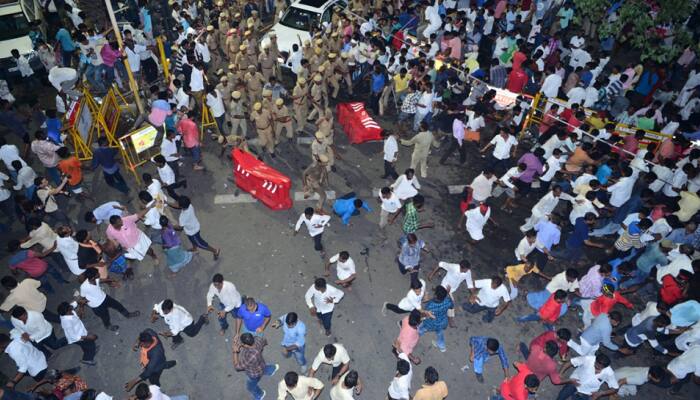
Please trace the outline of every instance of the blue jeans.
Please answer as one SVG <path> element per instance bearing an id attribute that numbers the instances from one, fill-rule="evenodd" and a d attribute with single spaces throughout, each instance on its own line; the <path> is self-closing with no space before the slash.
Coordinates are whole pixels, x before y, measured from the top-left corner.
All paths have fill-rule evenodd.
<path id="1" fill-rule="evenodd" d="M 570 399 L 579 400 L 589 400 L 591 396 L 582 393 L 578 393 L 577 388 L 574 384 L 567 384 L 563 386 L 556 399 L 559 400 L 566 400 Z"/>
<path id="2" fill-rule="evenodd" d="M 531 314 L 522 316 L 517 318 L 517 322 L 526 322 L 537 321 L 541 321 L 541 318 L 538 313 L 533 313 Z M 553 331 L 554 330 L 554 326 L 552 324 L 544 323 L 543 324 L 545 328 L 545 329 L 549 331 Z"/>
<path id="3" fill-rule="evenodd" d="M 300 346 L 302 347 L 299 347 L 295 350 L 287 352 L 285 358 L 294 357 L 295 360 L 299 366 L 304 367 L 306 366 L 307 362 L 305 358 L 305 346 Z"/>
<path id="4" fill-rule="evenodd" d="M 251 395 L 253 400 L 259 400 L 262 398 L 263 392 L 260 388 L 258 384 L 262 377 L 266 375 L 271 376 L 275 370 L 275 365 L 266 365 L 263 372 L 262 376 L 255 378 L 247 377 L 246 388 Z"/>
<path id="5" fill-rule="evenodd" d="M 48 279 L 49 275 L 58 282 L 63 283 L 68 283 L 70 282 L 63 277 L 55 266 L 49 263 L 46 272 L 37 279 L 41 283 L 41 287 L 46 290 L 46 292 L 51 294 L 55 292 L 53 288 Z"/>
<path id="6" fill-rule="evenodd" d="M 490 308 L 479 304 L 463 303 L 463 309 L 468 312 L 473 314 L 478 313 L 482 311 L 487 311 L 482 318 L 482 321 L 489 323 L 492 322 L 495 317 L 496 308 Z"/>
<path id="7" fill-rule="evenodd" d="M 57 167 L 45 167 L 48 180 L 57 186 L 61 183 L 61 175 Z"/>
<path id="8" fill-rule="evenodd" d="M 442 329 L 441 329 L 433 331 L 436 335 L 437 340 L 436 341 L 437 346 L 441 351 L 445 350 L 445 343 L 444 330 Z M 418 329 L 420 337 L 421 336 L 422 336 L 429 331 L 423 327 L 425 326 L 421 324 Z"/>
<path id="9" fill-rule="evenodd" d="M 90 85 L 95 89 L 99 91 L 104 91 L 105 89 L 102 83 L 102 75 L 103 65 L 96 66 L 92 65 L 93 64 L 88 64 L 86 68 L 85 74 Z"/>
<path id="10" fill-rule="evenodd" d="M 199 146 L 195 146 L 190 149 L 191 151 L 193 163 L 199 163 L 201 160 L 201 147 Z"/>
<path id="11" fill-rule="evenodd" d="M 128 187 L 118 168 L 114 173 L 110 174 L 103 171 L 103 176 L 107 184 L 112 187 L 124 194 L 128 194 L 130 189 Z"/>
<path id="12" fill-rule="evenodd" d="M 217 316 L 219 324 L 222 330 L 226 330 L 229 326 L 227 320 L 227 315 L 230 313 L 235 319 L 237 314 L 238 308 L 234 308 L 231 312 L 224 314 L 224 318 L 218 317 Z M 224 304 L 219 303 L 219 308 L 222 312 L 225 308 Z"/>

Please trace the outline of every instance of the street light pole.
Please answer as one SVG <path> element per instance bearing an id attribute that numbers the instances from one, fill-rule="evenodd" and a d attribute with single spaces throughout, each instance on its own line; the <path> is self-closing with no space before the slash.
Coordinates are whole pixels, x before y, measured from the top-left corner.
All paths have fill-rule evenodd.
<path id="1" fill-rule="evenodd" d="M 137 108 L 140 114 L 144 114 L 144 108 L 139 94 L 139 90 L 137 82 L 135 80 L 129 64 L 127 59 L 124 63 L 125 68 L 127 72 L 130 87 L 134 96 Z M 104 0 L 107 10 L 120 50 L 124 50 L 124 45 L 119 27 L 117 23 L 115 15 L 112 7 L 111 0 Z"/>

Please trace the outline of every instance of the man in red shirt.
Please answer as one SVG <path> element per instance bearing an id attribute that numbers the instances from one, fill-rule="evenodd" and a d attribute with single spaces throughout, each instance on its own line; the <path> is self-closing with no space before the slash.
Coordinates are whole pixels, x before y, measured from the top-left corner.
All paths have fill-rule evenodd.
<path id="1" fill-rule="evenodd" d="M 495 396 L 490 399 L 492 400 L 527 400 L 530 394 L 535 394 L 539 387 L 540 381 L 534 373 L 530 370 L 526 364 L 522 363 L 516 363 L 515 366 L 519 373 L 511 378 L 506 378 L 500 386 L 500 396 Z"/>
<path id="2" fill-rule="evenodd" d="M 521 68 L 513 68 L 508 77 L 506 85 L 506 89 L 514 93 L 521 93 L 523 89 L 527 83 L 529 78 L 526 72 Z"/>
<path id="3" fill-rule="evenodd" d="M 659 292 L 660 299 L 668 306 L 672 306 L 680 302 L 685 299 L 688 287 L 688 283 L 691 278 L 692 274 L 685 270 L 680 270 L 677 277 L 670 274 L 665 275 L 662 279 L 662 285 Z"/>
<path id="4" fill-rule="evenodd" d="M 185 110 L 184 107 L 178 113 L 180 119 L 177 124 L 176 127 L 177 132 L 182 136 L 184 147 L 190 150 L 192 155 L 193 165 L 193 170 L 203 170 L 204 168 L 201 164 L 201 148 L 199 136 L 199 130 L 196 123 L 194 121 L 194 112 Z"/>
<path id="5" fill-rule="evenodd" d="M 559 351 L 559 346 L 555 340 L 548 340 L 545 344 L 544 348 L 538 347 L 532 348 L 526 363 L 528 367 L 537 377 L 541 381 L 549 376 L 551 383 L 555 385 L 558 385 L 569 382 L 563 382 L 559 373 L 559 365 L 555 358 Z"/>
<path id="6" fill-rule="evenodd" d="M 547 330 L 554 330 L 553 324 L 557 321 L 561 314 L 562 304 L 566 302 L 567 298 L 567 292 L 563 290 L 557 290 L 555 293 L 551 294 L 548 299 L 537 312 L 517 318 L 515 322 L 541 321 Z"/>
<path id="7" fill-rule="evenodd" d="M 530 353 L 534 351 L 538 348 L 540 350 L 544 349 L 546 342 L 551 341 L 555 341 L 558 345 L 560 357 L 563 360 L 567 360 L 568 348 L 567 342 L 571 339 L 571 332 L 566 328 L 561 328 L 555 332 L 553 331 L 546 331 L 532 340 L 529 349 L 526 344 L 522 342 L 519 344 L 519 348 L 524 358 L 528 358 Z"/>
<path id="8" fill-rule="evenodd" d="M 46 250 L 42 253 L 37 253 L 31 250 L 27 250 L 21 249 L 19 240 L 11 240 L 7 246 L 8 251 L 11 255 L 8 261 L 10 270 L 15 274 L 17 270 L 23 270 L 29 277 L 37 280 L 41 283 L 41 287 L 45 289 L 47 293 L 54 293 L 54 290 L 48 280 L 47 271 L 57 282 L 64 283 L 70 283 L 60 273 L 56 267 L 42 259 L 53 252 L 55 246 Z"/>

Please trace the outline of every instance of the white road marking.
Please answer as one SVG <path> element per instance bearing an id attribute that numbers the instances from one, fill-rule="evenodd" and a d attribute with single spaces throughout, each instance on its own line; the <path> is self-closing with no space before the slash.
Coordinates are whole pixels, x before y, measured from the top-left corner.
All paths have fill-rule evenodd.
<path id="1" fill-rule="evenodd" d="M 311 197 L 305 199 L 304 197 L 304 193 L 302 192 L 295 192 L 294 195 L 294 201 L 305 201 L 318 200 L 319 198 L 318 194 L 314 193 Z M 336 192 L 334 191 L 326 191 L 326 195 L 328 200 L 332 200 L 336 199 Z"/>
<path id="2" fill-rule="evenodd" d="M 238 195 L 232 194 L 215 195 L 214 204 L 218 205 L 223 204 L 229 204 L 250 203 L 254 203 L 258 201 L 251 195 L 247 193 L 242 193 Z"/>

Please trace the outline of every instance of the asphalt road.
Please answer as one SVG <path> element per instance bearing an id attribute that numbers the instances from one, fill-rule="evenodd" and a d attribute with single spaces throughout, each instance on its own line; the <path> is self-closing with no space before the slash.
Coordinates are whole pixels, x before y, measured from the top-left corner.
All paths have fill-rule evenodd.
<path id="1" fill-rule="evenodd" d="M 325 343 L 342 342 L 351 354 L 351 369 L 357 369 L 366 388 L 360 399 L 382 399 L 394 374 L 396 358 L 391 354 L 391 343 L 398 333 L 397 315 L 381 316 L 383 301 L 398 302 L 408 290 L 408 278 L 399 274 L 395 261 L 400 225 L 389 226 L 389 240 L 382 244 L 377 235 L 378 204 L 371 202 L 376 211 L 352 218 L 353 226 L 346 227 L 334 216 L 323 238 L 329 256 L 346 249 L 357 264 L 358 278 L 336 309 L 333 319 L 333 336 L 327 339 L 308 312 L 303 297 L 306 290 L 323 271 L 323 263 L 303 227 L 302 234 L 292 238 L 292 225 L 309 202 L 296 202 L 290 210 L 273 212 L 260 203 L 214 205 L 214 195 L 235 193 L 230 159 L 217 159 L 218 148 L 209 142 L 205 150 L 206 171 L 192 171 L 187 160 L 183 171 L 189 182 L 188 189 L 180 191 L 191 197 L 202 225 L 202 235 L 214 246 L 223 248 L 220 260 L 213 261 L 210 253 L 199 252 L 193 262 L 171 279 L 164 264 L 157 266 L 148 258 L 135 267 L 136 278 L 117 289 L 107 288 L 109 294 L 122 302 L 131 310 L 141 310 L 141 317 L 127 321 L 113 311 L 113 321 L 122 328 L 116 333 L 106 331 L 88 310 L 84 321 L 89 331 L 100 336 L 96 367 L 82 367 L 80 372 L 92 387 L 125 399 L 124 383 L 139 374 L 138 355 L 130 350 L 139 332 L 148 326 L 160 331 L 166 328 L 162 320 L 153 325 L 148 320 L 152 305 L 169 297 L 196 316 L 206 310 L 205 296 L 212 274 L 219 272 L 235 284 L 243 295 L 252 296 L 268 305 L 275 317 L 294 310 L 308 326 L 306 357 L 310 362 Z M 454 156 L 448 166 L 439 166 L 434 153 L 430 160 L 429 178 L 420 178 L 427 201 L 421 220 L 433 220 L 436 228 L 419 232 L 431 251 L 422 261 L 424 275 L 440 260 L 456 262 L 465 257 L 472 261 L 475 278 L 484 278 L 503 270 L 521 236 L 517 228 L 529 207 L 522 207 L 511 216 L 494 209 L 493 216 L 500 226 L 488 228 L 485 239 L 476 247 L 467 246 L 465 233 L 457 228 L 459 212 L 457 195 L 447 195 L 447 185 L 468 183 L 479 171 L 480 161 L 475 148 L 470 150 L 467 165 L 457 166 Z M 480 315 L 468 315 L 457 309 L 457 327 L 446 330 L 447 353 L 441 353 L 431 346 L 432 334 L 422 337 L 415 353 L 423 362 L 413 370 L 412 393 L 421 386 L 425 367 L 435 366 L 451 392 L 450 398 L 487 398 L 500 384 L 504 376 L 496 357 L 485 365 L 485 383 L 477 383 L 472 371 L 459 371 L 467 361 L 469 336 L 486 335 L 500 339 L 511 362 L 522 360 L 516 348 L 520 341 L 528 342 L 543 331 L 537 323 L 515 324 L 513 317 L 530 311 L 521 295 L 509 309 L 491 324 L 482 323 Z M 234 371 L 231 359 L 231 329 L 224 337 L 218 336 L 218 325 L 214 318 L 195 338 L 185 337 L 185 343 L 173 352 L 166 341 L 166 355 L 178 365 L 162 374 L 162 389 L 169 394 L 188 394 L 191 399 L 247 398 L 244 373 Z M 338 173 L 331 174 L 331 185 L 338 195 L 354 190 L 364 197 L 387 182 L 382 180 L 381 143 L 350 145 L 336 124 L 336 144 L 344 160 L 337 162 Z M 294 191 L 301 191 L 300 173 L 310 161 L 308 146 L 283 143 L 271 165 L 291 177 Z M 275 377 L 261 380 L 268 399 L 275 397 L 277 384 L 286 371 L 297 367 L 292 359 L 284 359 L 280 352 L 281 331 L 268 327 L 265 335 L 269 342 L 264 354 L 269 363 L 280 363 L 281 369 Z M 99 174 L 86 173 L 86 181 L 97 201 L 78 204 L 72 199 L 69 206 L 72 218 L 82 221 L 82 213 L 105 201 L 119 200 L 123 197 L 106 185 Z M 50 360 L 50 367 L 67 368 L 79 366 L 80 352 L 76 346 L 68 346 Z M 648 365 L 649 361 L 665 364 L 669 359 L 652 353 L 647 347 L 640 355 L 613 361 L 613 366 Z M 67 285 L 48 302 L 51 308 L 70 297 L 77 284 Z M 543 399 L 554 399 L 559 389 L 546 381 L 537 396 Z M 410 162 L 410 148 L 401 147 L 398 168 L 401 172 Z M 643 387 L 638 398 L 666 394 L 657 388 Z M 6 376 L 14 372 L 12 361 L 4 354 L 1 369 Z M 683 398 L 697 398 L 698 387 L 691 384 L 684 387 Z M 570 312 L 563 324 L 574 331 L 580 324 Z M 525 286 L 539 290 L 545 283 L 529 277 Z M 455 294 L 458 305 L 466 300 L 468 293 L 464 287 Z M 327 384 L 331 372 L 324 368 L 318 375 Z M 563 268 L 554 262 L 547 267 L 548 274 Z M 134 211 L 138 205 L 135 199 L 128 206 Z M 157 174 L 151 165 L 142 170 Z M 320 398 L 328 399 L 328 386 Z M 524 202 L 534 204 L 535 197 Z M 60 327 L 54 327 L 61 337 Z"/>

